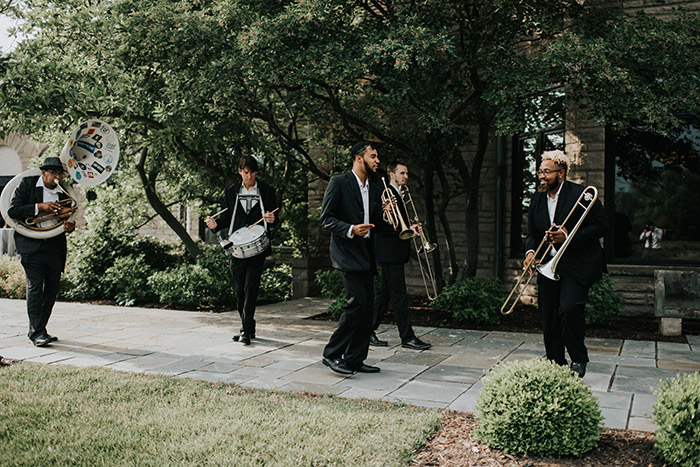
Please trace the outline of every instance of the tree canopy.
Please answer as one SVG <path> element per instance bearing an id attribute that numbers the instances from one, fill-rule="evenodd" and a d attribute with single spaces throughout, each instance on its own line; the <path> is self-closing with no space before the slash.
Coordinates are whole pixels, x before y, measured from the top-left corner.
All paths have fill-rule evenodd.
<path id="1" fill-rule="evenodd" d="M 646 15 L 626 16 L 620 5 L 570 0 L 356 0 L 352 1 L 322 0 L 27 0 L 13 10 L 24 19 L 27 38 L 11 53 L 0 57 L 0 112 L 2 129 L 29 133 L 57 144 L 77 121 L 91 115 L 118 121 L 125 162 L 133 167 L 153 208 L 176 232 L 193 255 L 198 248 L 166 207 L 174 200 L 200 199 L 210 204 L 235 172 L 235 164 L 240 154 L 256 154 L 263 160 L 263 173 L 273 178 L 286 197 L 297 197 L 311 179 L 325 179 L 348 166 L 344 149 L 360 138 L 383 142 L 382 157 L 407 160 L 417 177 L 417 191 L 425 202 L 426 226 L 432 239 L 441 223 L 449 253 L 449 280 L 454 280 L 463 264 L 465 275 L 475 275 L 478 257 L 478 205 L 483 162 L 492 137 L 521 132 L 542 102 L 538 93 L 555 83 L 564 86 L 568 100 L 584 104 L 589 115 L 602 124 L 624 128 L 632 118 L 644 121 L 661 133 L 675 124 L 678 111 L 698 113 L 700 92 L 700 18 L 690 13 L 663 20 Z M 457 221 L 464 224 L 467 234 L 467 257 L 457 259 L 451 232 Z M 467 196 L 462 220 L 448 219 L 447 206 L 458 196 Z M 435 253 L 436 269 L 441 272 L 440 255 Z"/>

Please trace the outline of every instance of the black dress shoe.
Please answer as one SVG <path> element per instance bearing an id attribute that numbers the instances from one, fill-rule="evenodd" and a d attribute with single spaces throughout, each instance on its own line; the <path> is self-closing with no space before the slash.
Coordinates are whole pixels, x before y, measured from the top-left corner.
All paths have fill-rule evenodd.
<path id="1" fill-rule="evenodd" d="M 380 368 L 375 366 L 371 366 L 364 364 L 360 365 L 362 366 L 356 367 L 352 367 L 353 370 L 359 373 L 376 373 L 380 372 Z"/>
<path id="2" fill-rule="evenodd" d="M 245 334 L 241 334 L 239 339 L 242 344 L 248 346 L 246 345 L 250 345 L 251 341 L 251 339 L 249 335 Z"/>
<path id="3" fill-rule="evenodd" d="M 41 335 L 31 339 L 34 345 L 38 347 L 46 346 L 52 342 L 50 338 L 46 335 Z"/>
<path id="4" fill-rule="evenodd" d="M 234 335 L 232 338 L 232 339 L 234 342 L 238 342 L 240 340 L 241 336 L 242 335 Z M 251 334 L 253 335 L 250 335 L 250 339 L 252 339 L 256 337 L 255 334 Z M 241 334 L 243 334 L 242 332 Z"/>
<path id="5" fill-rule="evenodd" d="M 570 367 L 571 371 L 578 375 L 581 379 L 585 376 L 586 370 L 586 363 L 572 362 Z"/>
<path id="6" fill-rule="evenodd" d="M 58 338 L 47 333 L 44 335 L 51 341 L 49 342 L 54 342 L 58 341 Z"/>
<path id="7" fill-rule="evenodd" d="M 411 349 L 416 350 L 425 350 L 430 348 L 431 344 L 422 341 L 415 336 L 410 339 L 402 343 L 402 347 Z"/>
<path id="8" fill-rule="evenodd" d="M 372 332 L 369 341 L 370 345 L 380 347 L 384 347 L 388 346 L 388 342 L 386 341 L 379 340 L 377 336 L 376 337 L 376 333 Z"/>
<path id="9" fill-rule="evenodd" d="M 332 370 L 337 373 L 346 375 L 350 375 L 354 373 L 353 371 L 341 358 L 331 359 L 323 357 L 323 364 L 327 366 Z"/>

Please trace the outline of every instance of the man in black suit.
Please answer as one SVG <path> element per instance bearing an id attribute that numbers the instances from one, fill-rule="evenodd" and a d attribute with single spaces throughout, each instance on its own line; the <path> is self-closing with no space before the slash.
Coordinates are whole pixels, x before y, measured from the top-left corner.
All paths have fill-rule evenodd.
<path id="1" fill-rule="evenodd" d="M 50 238 L 42 239 L 28 237 L 15 231 L 14 236 L 16 248 L 21 257 L 21 262 L 27 278 L 27 311 L 29 319 L 29 329 L 28 336 L 35 346 L 44 346 L 59 340 L 48 333 L 46 327 L 52 312 L 58 290 L 60 278 L 65 266 L 67 249 L 65 233 L 75 230 L 75 222 L 64 221 L 61 233 Z M 42 175 L 25 177 L 16 188 L 8 210 L 8 216 L 21 221 L 42 214 L 57 213 L 61 208 L 58 201 L 68 198 L 57 185 L 63 174 L 63 167 L 59 157 L 47 157 L 40 168 Z M 46 224 L 56 224 L 58 220 L 48 220 Z M 40 225 L 40 227 L 49 227 L 49 225 Z"/>
<path id="2" fill-rule="evenodd" d="M 547 358 L 561 365 L 566 365 L 565 348 L 572 360 L 571 369 L 582 378 L 585 374 L 588 355 L 585 343 L 585 307 L 589 289 L 601 277 L 605 267 L 603 252 L 599 240 L 609 232 L 609 219 L 600 201 L 596 201 L 559 260 L 556 270 L 561 279 L 555 282 L 540 274 L 538 278 L 538 299 Z M 561 247 L 580 218 L 583 209 L 579 206 L 565 226 L 561 225 L 575 205 L 585 187 L 565 180 L 568 168 L 566 156 L 562 151 L 549 151 L 542 154 L 542 160 L 538 173 L 538 191 L 531 200 L 528 217 L 528 234 L 526 240 L 526 255 L 524 266 L 528 265 L 537 246 L 546 235 L 548 241 L 553 247 L 540 262 L 547 263 L 554 256 L 557 248 Z"/>
<path id="3" fill-rule="evenodd" d="M 255 158 L 251 156 L 245 156 L 240 159 L 238 168 L 242 180 L 233 184 L 226 189 L 223 205 L 227 208 L 218 221 L 210 217 L 205 220 L 206 225 L 215 232 L 227 228 L 229 236 L 234 232 L 243 227 L 249 226 L 264 218 L 268 225 L 274 224 L 278 221 L 275 212 L 277 207 L 275 190 L 271 186 L 256 178 L 258 171 L 258 164 Z M 249 345 L 255 336 L 256 326 L 254 316 L 265 258 L 272 253 L 269 244 L 266 249 L 258 254 L 247 258 L 241 258 L 230 257 L 230 268 L 237 300 L 237 308 L 242 322 L 240 334 L 233 337 L 233 341 L 239 341 L 245 345 Z"/>
<path id="4" fill-rule="evenodd" d="M 370 345 L 377 346 L 387 346 L 388 342 L 378 339 L 376 331 L 380 325 L 390 300 L 394 311 L 403 348 L 418 350 L 426 350 L 432 345 L 421 341 L 415 334 L 410 322 L 410 311 L 406 287 L 404 266 L 410 258 L 411 238 L 401 240 L 399 230 L 389 230 L 378 232 L 375 236 L 376 259 L 380 263 L 382 276 L 381 285 L 374 299 L 374 318 L 372 330 L 370 337 Z M 393 161 L 388 165 L 387 170 L 390 182 L 388 186 L 398 203 L 400 214 L 404 220 L 405 224 L 414 230 L 413 237 L 418 235 L 418 226 L 412 225 L 405 205 L 402 201 L 401 187 L 408 182 L 408 168 L 403 162 Z"/>
<path id="5" fill-rule="evenodd" d="M 350 151 L 353 163 L 351 172 L 332 177 L 324 195 L 321 212 L 321 226 L 331 232 L 330 255 L 332 266 L 338 270 L 347 295 L 347 299 L 337 326 L 323 352 L 323 363 L 337 373 L 350 374 L 357 372 L 373 373 L 381 370 L 377 367 L 366 365 L 364 361 L 368 355 L 369 341 L 372 326 L 373 274 L 375 269 L 373 245 L 370 232 L 376 227 L 380 229 L 388 226 L 382 217 L 381 188 L 369 179 L 376 171 L 380 162 L 375 144 L 366 141 L 355 144 Z"/>

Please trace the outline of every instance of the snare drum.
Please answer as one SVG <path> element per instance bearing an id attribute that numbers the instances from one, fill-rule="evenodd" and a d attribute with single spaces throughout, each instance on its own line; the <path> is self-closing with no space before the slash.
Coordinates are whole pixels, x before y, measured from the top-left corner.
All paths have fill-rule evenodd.
<path id="1" fill-rule="evenodd" d="M 255 225 L 248 227 L 243 227 L 235 231 L 228 239 L 232 244 L 227 250 L 234 258 L 243 259 L 255 256 L 264 252 L 270 246 L 269 238 L 263 225 Z"/>

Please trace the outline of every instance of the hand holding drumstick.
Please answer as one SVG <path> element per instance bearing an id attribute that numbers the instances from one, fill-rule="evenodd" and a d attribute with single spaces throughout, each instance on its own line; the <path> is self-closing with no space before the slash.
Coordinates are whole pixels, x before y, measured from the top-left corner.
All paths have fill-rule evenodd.
<path id="1" fill-rule="evenodd" d="M 269 224 L 273 224 L 274 223 L 276 218 L 274 214 L 280 208 L 276 208 L 272 211 L 269 211 L 264 214 L 263 218 L 260 219 L 248 227 L 249 228 L 253 226 L 258 224 L 264 220 Z"/>
<path id="2" fill-rule="evenodd" d="M 206 218 L 204 222 L 211 230 L 215 230 L 218 224 L 214 219 L 223 213 L 228 210 L 228 208 L 224 208 L 224 209 Z"/>

